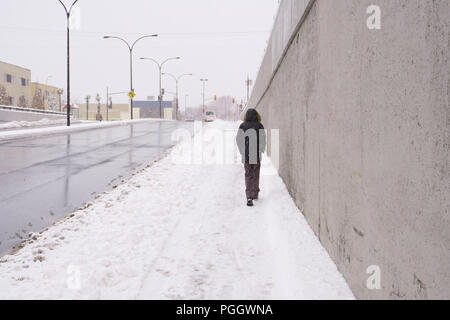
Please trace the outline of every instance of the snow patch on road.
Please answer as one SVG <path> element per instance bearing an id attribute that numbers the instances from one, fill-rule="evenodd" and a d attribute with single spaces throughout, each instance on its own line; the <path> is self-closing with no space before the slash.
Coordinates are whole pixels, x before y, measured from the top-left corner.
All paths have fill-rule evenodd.
<path id="1" fill-rule="evenodd" d="M 246 206 L 243 165 L 239 164 L 217 165 L 198 165 L 178 164 L 172 158 L 183 143 L 169 153 L 167 157 L 151 165 L 124 183 L 39 234 L 31 235 L 20 251 L 0 259 L 0 299 L 354 299 L 352 292 L 289 195 L 284 184 L 266 157 L 265 173 L 261 178 L 261 197 L 252 209 Z M 219 121 L 211 125 L 215 130 L 236 129 L 236 125 Z M 225 143 L 233 149 L 235 144 Z"/>

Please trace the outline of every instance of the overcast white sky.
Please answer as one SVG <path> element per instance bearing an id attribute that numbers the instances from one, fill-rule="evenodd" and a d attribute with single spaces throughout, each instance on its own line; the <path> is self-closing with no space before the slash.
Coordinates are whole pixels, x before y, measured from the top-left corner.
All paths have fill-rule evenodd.
<path id="1" fill-rule="evenodd" d="M 256 76 L 264 53 L 278 5 L 278 0 L 79 0 L 78 4 L 81 18 L 80 29 L 71 32 L 72 95 L 76 102 L 81 103 L 87 94 L 95 95 L 99 92 L 104 99 L 107 85 L 112 92 L 129 91 L 129 53 L 124 43 L 117 40 L 104 40 L 102 35 L 117 35 L 133 41 L 142 35 L 158 33 L 161 37 L 145 39 L 138 43 L 134 51 L 134 87 L 139 99 L 145 99 L 148 95 L 158 96 L 158 69 L 154 63 L 138 60 L 142 56 L 162 60 L 168 57 L 181 56 L 183 60 L 167 62 L 165 71 L 173 74 L 194 73 L 194 77 L 185 77 L 180 86 L 180 104 L 184 105 L 184 94 L 189 94 L 188 105 L 201 104 L 201 87 L 199 79 L 205 77 L 210 79 L 207 88 L 207 95 L 232 95 L 239 99 L 246 97 L 245 80 L 248 72 L 252 79 Z M 32 69 L 32 81 L 45 82 L 48 76 L 52 76 L 48 81 L 50 85 L 66 88 L 66 18 L 62 7 L 57 0 L 0 0 L 0 60 Z M 162 85 L 168 91 L 175 91 L 174 79 L 165 78 Z M 67 5 L 74 0 L 63 0 Z"/>

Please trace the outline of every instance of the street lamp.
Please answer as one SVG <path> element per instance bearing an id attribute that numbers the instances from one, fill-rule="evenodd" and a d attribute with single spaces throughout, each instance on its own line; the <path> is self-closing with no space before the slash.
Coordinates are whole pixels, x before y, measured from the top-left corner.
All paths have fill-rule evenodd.
<path id="1" fill-rule="evenodd" d="M 67 126 L 70 126 L 70 108 L 71 110 L 70 101 L 70 17 L 71 11 L 73 7 L 78 1 L 79 0 L 75 0 L 72 4 L 68 10 L 64 3 L 60 0 L 59 1 L 63 7 L 66 13 L 67 23 Z"/>
<path id="2" fill-rule="evenodd" d="M 89 110 L 89 100 L 91 99 L 91 95 L 88 94 L 86 97 L 86 120 L 88 120 Z"/>
<path id="3" fill-rule="evenodd" d="M 158 96 L 160 108 L 160 118 L 162 118 L 162 101 L 163 97 L 162 86 L 162 68 L 166 62 L 170 61 L 171 60 L 178 60 L 182 58 L 180 57 L 175 57 L 169 58 L 165 60 L 161 63 L 152 58 L 148 58 L 142 57 L 139 59 L 143 60 L 147 60 L 152 61 L 157 64 L 157 65 L 159 69 L 159 96 Z"/>
<path id="4" fill-rule="evenodd" d="M 203 84 L 203 115 L 202 115 L 204 120 L 205 118 L 205 90 L 206 82 L 210 81 L 208 80 L 210 79 L 200 79 L 200 80 Z"/>
<path id="5" fill-rule="evenodd" d="M 176 118 L 174 119 L 178 120 L 179 99 L 178 95 L 179 91 L 178 92 L 179 85 L 179 81 L 185 76 L 193 76 L 193 74 L 191 73 L 187 74 L 183 74 L 177 77 L 169 73 L 163 73 L 163 75 L 166 75 L 171 77 L 175 80 L 176 84 Z"/>
<path id="6" fill-rule="evenodd" d="M 58 88 L 57 93 L 59 97 L 59 112 L 62 112 L 62 102 L 61 104 L 62 95 L 64 92 L 64 90 L 63 89 L 59 89 Z"/>
<path id="7" fill-rule="evenodd" d="M 134 93 L 133 82 L 133 50 L 138 41 L 142 40 L 141 39 L 153 37 L 158 37 L 157 33 L 152 35 L 149 35 L 143 36 L 139 38 L 131 45 L 125 40 L 122 38 L 115 36 L 105 36 L 102 38 L 107 39 L 117 39 L 122 41 L 126 44 L 129 49 L 130 55 L 130 95 Z M 131 100 L 131 120 L 133 120 L 133 101 L 134 97 L 130 96 Z"/>
<path id="8" fill-rule="evenodd" d="M 101 103 L 100 105 L 101 98 L 98 92 L 96 98 L 97 104 L 98 102 L 97 109 L 96 120 L 99 121 L 100 121 L 101 115 L 100 113 L 101 109 Z"/>

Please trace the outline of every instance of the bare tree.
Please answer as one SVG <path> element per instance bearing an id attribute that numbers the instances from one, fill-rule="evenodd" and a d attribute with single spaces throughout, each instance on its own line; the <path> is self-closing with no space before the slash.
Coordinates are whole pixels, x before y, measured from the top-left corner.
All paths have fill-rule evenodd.
<path id="1" fill-rule="evenodd" d="M 28 107 L 27 102 L 25 96 L 21 95 L 23 96 L 20 96 L 18 104 L 18 107 L 25 108 L 27 108 Z"/>
<path id="2" fill-rule="evenodd" d="M 32 108 L 39 109 L 44 109 L 44 100 L 42 94 L 39 90 L 36 90 L 35 94 L 32 101 Z"/>
<path id="3" fill-rule="evenodd" d="M 0 105 L 8 105 L 10 104 L 10 100 L 6 90 L 4 86 L 2 85 L 0 85 Z"/>

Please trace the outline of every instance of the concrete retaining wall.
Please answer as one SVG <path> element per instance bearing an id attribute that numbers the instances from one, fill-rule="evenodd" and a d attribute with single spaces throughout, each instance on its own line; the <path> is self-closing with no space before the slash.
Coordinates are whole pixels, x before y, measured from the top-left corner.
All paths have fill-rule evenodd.
<path id="1" fill-rule="evenodd" d="M 279 60 L 273 58 L 273 34 L 249 103 L 261 112 L 266 129 L 280 129 L 280 174 L 297 204 L 346 279 L 356 296 L 363 299 L 377 299 L 450 298 L 450 94 L 449 31 L 450 3 L 446 0 L 376 0 L 381 9 L 382 30 L 369 30 L 366 25 L 368 6 L 374 4 L 372 0 L 311 0 L 291 37 L 283 54 Z M 381 290 L 371 290 L 365 285 L 369 275 L 365 272 L 370 265 L 379 266 L 381 271 Z M 269 154 L 273 145 L 269 142 Z M 278 18 L 276 24 L 284 23 Z"/>
<path id="2" fill-rule="evenodd" d="M 52 114 L 42 113 L 28 112 L 20 111 L 4 110 L 0 109 L 0 122 L 24 121 L 37 121 L 41 120 L 45 118 L 51 120 L 55 120 L 64 119 L 67 118 L 63 115 Z"/>

